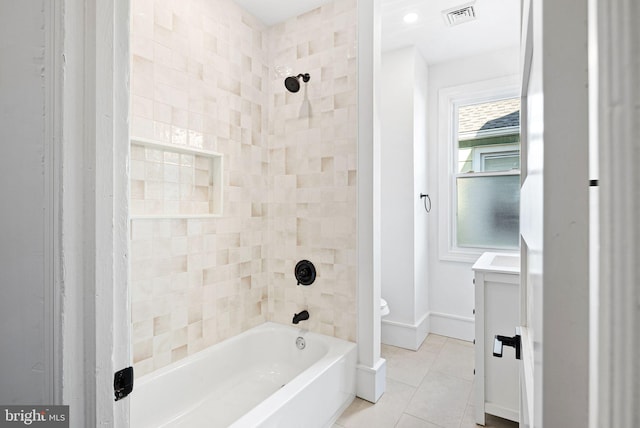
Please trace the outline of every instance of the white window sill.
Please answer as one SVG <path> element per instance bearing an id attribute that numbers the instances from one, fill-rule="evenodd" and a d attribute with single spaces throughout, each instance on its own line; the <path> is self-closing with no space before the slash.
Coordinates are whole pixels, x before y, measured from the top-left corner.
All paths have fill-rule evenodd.
<path id="1" fill-rule="evenodd" d="M 481 255 L 486 252 L 499 252 L 503 254 L 510 254 L 519 255 L 518 249 L 508 249 L 486 248 L 480 248 L 471 250 L 464 249 L 451 250 L 440 255 L 439 259 L 442 261 L 447 261 L 465 263 L 474 264 Z"/>

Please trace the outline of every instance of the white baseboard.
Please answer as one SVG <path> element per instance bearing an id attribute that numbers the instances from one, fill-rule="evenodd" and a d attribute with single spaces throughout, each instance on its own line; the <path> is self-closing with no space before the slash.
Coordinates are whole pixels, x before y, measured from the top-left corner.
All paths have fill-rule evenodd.
<path id="1" fill-rule="evenodd" d="M 473 341 L 475 334 L 475 319 L 472 317 L 464 317 L 456 315 L 436 312 L 431 312 L 429 315 L 429 319 L 430 333 L 441 335 L 467 341 Z"/>
<path id="2" fill-rule="evenodd" d="M 381 358 L 371 367 L 358 364 L 356 368 L 357 375 L 356 384 L 356 395 L 365 400 L 376 403 L 385 391 L 386 387 L 386 360 Z"/>
<path id="3" fill-rule="evenodd" d="M 410 324 L 384 319 L 382 320 L 381 335 L 381 343 L 386 344 L 416 351 L 425 339 L 430 331 L 429 314 L 425 314 L 416 324 Z"/>

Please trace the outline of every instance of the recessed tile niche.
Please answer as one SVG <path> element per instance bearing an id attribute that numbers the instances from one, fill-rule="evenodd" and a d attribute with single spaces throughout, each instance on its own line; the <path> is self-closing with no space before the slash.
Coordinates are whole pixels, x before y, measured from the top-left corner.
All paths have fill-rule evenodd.
<path id="1" fill-rule="evenodd" d="M 223 159 L 221 154 L 205 150 L 163 143 L 137 138 L 131 140 L 131 218 L 168 218 L 213 217 L 222 215 L 223 207 L 222 182 L 222 169 Z"/>

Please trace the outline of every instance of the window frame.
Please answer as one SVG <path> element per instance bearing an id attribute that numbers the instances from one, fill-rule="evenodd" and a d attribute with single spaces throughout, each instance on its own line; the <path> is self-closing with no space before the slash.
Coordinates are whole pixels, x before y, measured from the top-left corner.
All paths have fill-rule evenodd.
<path id="1" fill-rule="evenodd" d="M 517 252 L 517 249 L 466 247 L 458 247 L 456 242 L 457 230 L 456 220 L 457 210 L 457 185 L 456 181 L 458 177 L 509 175 L 521 175 L 521 170 L 463 173 L 458 173 L 458 110 L 461 106 L 511 98 L 520 98 L 519 80 L 516 75 L 496 79 L 486 80 L 458 86 L 440 89 L 439 94 L 439 121 L 438 165 L 438 191 L 440 195 L 441 206 L 438 217 L 438 224 L 439 258 L 446 261 L 475 262 L 480 255 L 486 251 Z M 502 135 L 514 134 L 514 127 L 497 132 Z"/>

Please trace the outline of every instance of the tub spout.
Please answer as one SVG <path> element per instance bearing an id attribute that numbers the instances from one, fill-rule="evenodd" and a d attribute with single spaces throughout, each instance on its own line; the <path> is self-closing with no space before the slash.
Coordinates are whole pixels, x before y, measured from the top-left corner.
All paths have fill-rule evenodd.
<path id="1" fill-rule="evenodd" d="M 294 314 L 292 322 L 293 324 L 297 324 L 301 321 L 308 320 L 309 318 L 309 314 L 307 310 L 303 310 L 303 311 L 297 314 Z"/>

